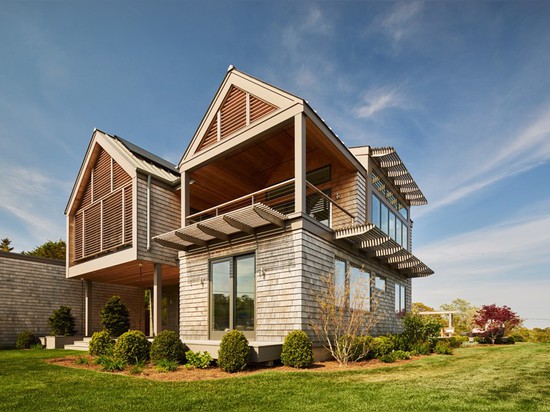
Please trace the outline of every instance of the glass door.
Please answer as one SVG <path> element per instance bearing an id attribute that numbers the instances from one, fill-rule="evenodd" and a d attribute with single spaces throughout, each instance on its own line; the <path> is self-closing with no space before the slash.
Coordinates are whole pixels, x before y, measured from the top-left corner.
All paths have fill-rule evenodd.
<path id="1" fill-rule="evenodd" d="M 234 329 L 241 330 L 249 340 L 255 338 L 255 256 L 251 254 L 211 262 L 210 270 L 211 274 L 210 334 L 210 339 L 219 340 L 228 331 Z"/>

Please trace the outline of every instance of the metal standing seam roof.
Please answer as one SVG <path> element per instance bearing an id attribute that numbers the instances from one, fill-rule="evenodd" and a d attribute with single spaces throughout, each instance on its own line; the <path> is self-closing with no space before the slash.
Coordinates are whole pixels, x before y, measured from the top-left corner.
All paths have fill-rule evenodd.
<path id="1" fill-rule="evenodd" d="M 431 275 L 435 272 L 396 242 L 389 237 L 380 229 L 374 225 L 370 224 L 357 225 L 335 230 L 334 239 L 343 239 L 348 241 L 360 249 L 366 251 L 368 256 L 376 258 L 382 262 L 395 268 L 408 277 L 423 277 Z"/>
<path id="2" fill-rule="evenodd" d="M 403 197 L 413 206 L 418 206 L 428 204 L 427 200 L 422 192 L 416 183 L 393 147 L 384 147 L 380 148 L 371 148 L 371 157 L 377 160 L 380 166 L 386 173 L 389 178 L 393 179 L 394 184 L 400 192 Z"/>
<path id="3" fill-rule="evenodd" d="M 185 250 L 189 247 L 194 245 L 201 246 L 206 246 L 209 242 L 217 239 L 225 241 L 228 241 L 232 235 L 239 233 L 246 233 L 253 234 L 258 228 L 272 224 L 280 227 L 284 227 L 287 216 L 261 203 L 257 203 L 224 214 L 207 219 L 203 221 L 168 232 L 154 237 L 154 241 L 166 247 L 179 250 Z"/>
<path id="4" fill-rule="evenodd" d="M 169 183 L 173 183 L 180 178 L 180 173 L 176 166 L 165 160 L 117 136 L 110 135 L 104 132 L 100 131 L 101 133 L 110 138 L 114 148 L 120 153 L 136 168 L 141 171 L 155 176 Z"/>

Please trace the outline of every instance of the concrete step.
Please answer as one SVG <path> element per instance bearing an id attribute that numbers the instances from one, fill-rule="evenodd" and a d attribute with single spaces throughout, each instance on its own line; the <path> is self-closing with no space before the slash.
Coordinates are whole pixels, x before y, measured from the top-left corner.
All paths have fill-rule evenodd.
<path id="1" fill-rule="evenodd" d="M 84 340 L 80 341 L 75 341 L 73 344 L 64 346 L 64 349 L 71 350 L 88 351 L 90 338 L 84 338 Z"/>

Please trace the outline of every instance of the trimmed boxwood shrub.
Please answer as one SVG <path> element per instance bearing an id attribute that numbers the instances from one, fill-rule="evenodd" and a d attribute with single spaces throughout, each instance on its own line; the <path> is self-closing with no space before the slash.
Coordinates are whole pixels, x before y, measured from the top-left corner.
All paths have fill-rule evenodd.
<path id="1" fill-rule="evenodd" d="M 391 336 L 380 336 L 373 339 L 372 343 L 372 347 L 374 352 L 374 357 L 378 359 L 393 352 L 396 348 L 395 349 L 394 341 Z"/>
<path id="2" fill-rule="evenodd" d="M 177 333 L 169 330 L 164 330 L 155 337 L 151 346 L 150 353 L 151 361 L 156 364 L 163 359 L 180 363 L 185 363 L 185 355 L 186 347 L 181 341 Z"/>
<path id="3" fill-rule="evenodd" d="M 132 330 L 121 335 L 117 340 L 114 347 L 114 356 L 119 359 L 129 364 L 133 364 L 146 361 L 149 359 L 150 349 L 150 343 L 142 331 Z"/>
<path id="4" fill-rule="evenodd" d="M 312 342 L 304 331 L 296 330 L 289 333 L 286 337 L 282 346 L 281 361 L 284 365 L 296 368 L 308 368 L 313 362 L 313 357 Z"/>
<path id="5" fill-rule="evenodd" d="M 233 330 L 226 333 L 222 338 L 218 352 L 218 366 L 224 371 L 232 373 L 242 370 L 246 367 L 250 349 L 248 343 L 248 341 L 242 332 L 237 330 Z"/>
<path id="6" fill-rule="evenodd" d="M 104 331 L 95 332 L 92 337 L 89 343 L 89 351 L 90 355 L 95 356 L 108 356 L 112 355 L 115 343 L 110 334 L 108 330 L 102 330 Z"/>
<path id="7" fill-rule="evenodd" d="M 16 343 L 16 348 L 19 349 L 29 349 L 38 342 L 37 341 L 37 340 L 33 333 L 28 330 L 26 330 L 19 333 Z"/>
<path id="8" fill-rule="evenodd" d="M 130 327 L 130 322 L 129 311 L 127 307 L 119 296 L 112 296 L 103 307 L 101 311 L 101 323 L 104 327 L 104 328 L 110 332 L 112 336 L 117 337 L 128 331 Z"/>
<path id="9" fill-rule="evenodd" d="M 53 311 L 52 315 L 49 317 L 48 321 L 49 327 L 50 325 L 52 335 L 57 336 L 61 335 L 66 336 L 73 336 L 75 333 L 75 321 L 73 316 L 71 313 L 71 308 L 67 306 L 60 306 L 60 308 Z"/>

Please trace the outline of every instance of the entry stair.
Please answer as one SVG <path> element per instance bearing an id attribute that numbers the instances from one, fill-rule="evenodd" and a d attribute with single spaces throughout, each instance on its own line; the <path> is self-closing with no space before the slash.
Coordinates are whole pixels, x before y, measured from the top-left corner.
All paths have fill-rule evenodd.
<path id="1" fill-rule="evenodd" d="M 91 339 L 91 337 L 84 337 L 83 340 L 77 341 L 76 341 L 72 344 L 68 344 L 64 346 L 64 349 L 71 350 L 84 351 L 88 351 L 89 349 L 89 343 Z"/>

